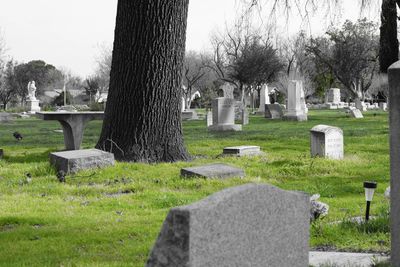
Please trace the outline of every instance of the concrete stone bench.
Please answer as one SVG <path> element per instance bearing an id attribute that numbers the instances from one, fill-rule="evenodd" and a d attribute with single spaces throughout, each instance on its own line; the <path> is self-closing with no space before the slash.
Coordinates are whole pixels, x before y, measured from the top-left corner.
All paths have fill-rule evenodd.
<path id="1" fill-rule="evenodd" d="M 66 150 L 79 150 L 82 142 L 83 134 L 84 129 L 89 121 L 94 120 L 104 120 L 104 112 L 36 112 L 37 117 L 43 120 L 55 120 L 59 121 L 63 128 L 64 140 Z"/>

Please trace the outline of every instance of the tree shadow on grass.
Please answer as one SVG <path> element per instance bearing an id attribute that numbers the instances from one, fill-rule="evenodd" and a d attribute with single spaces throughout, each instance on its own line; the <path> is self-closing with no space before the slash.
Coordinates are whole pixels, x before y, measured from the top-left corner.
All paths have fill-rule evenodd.
<path id="1" fill-rule="evenodd" d="M 46 151 L 38 153 L 30 153 L 28 152 L 16 155 L 17 156 L 4 155 L 4 160 L 8 163 L 32 163 L 47 162 L 49 158 L 49 154 L 53 151 L 51 150 L 46 150 Z"/>

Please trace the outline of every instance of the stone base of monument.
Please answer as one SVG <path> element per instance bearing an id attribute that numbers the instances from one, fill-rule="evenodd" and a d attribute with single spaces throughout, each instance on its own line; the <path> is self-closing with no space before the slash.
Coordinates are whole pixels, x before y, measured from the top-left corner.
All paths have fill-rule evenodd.
<path id="1" fill-rule="evenodd" d="M 226 156 L 236 156 L 240 157 L 245 156 L 260 156 L 265 155 L 265 153 L 261 151 L 259 146 L 236 146 L 234 147 L 225 147 L 223 150 L 223 155 Z"/>
<path id="2" fill-rule="evenodd" d="M 41 111 L 41 109 L 39 105 L 39 100 L 27 100 L 26 103 L 26 111 L 30 113 L 33 113 Z"/>
<path id="3" fill-rule="evenodd" d="M 208 130 L 211 131 L 242 131 L 242 125 L 233 124 L 230 124 L 226 125 L 212 125 L 208 127 Z"/>
<path id="4" fill-rule="evenodd" d="M 307 115 L 303 114 L 304 115 L 290 115 L 288 114 L 283 116 L 284 120 L 293 121 L 307 121 L 308 119 Z"/>
<path id="5" fill-rule="evenodd" d="M 244 170 L 224 164 L 218 163 L 214 164 L 204 165 L 202 166 L 185 168 L 181 169 L 181 176 L 186 177 L 192 177 L 213 178 L 220 178 L 224 179 L 225 178 L 238 177 L 242 178 L 246 175 L 245 174 Z"/>
<path id="6" fill-rule="evenodd" d="M 184 110 L 186 111 L 182 111 L 181 116 L 182 120 L 197 120 L 199 119 L 198 116 L 197 112 L 194 110 Z"/>
<path id="7" fill-rule="evenodd" d="M 99 168 L 114 165 L 114 154 L 110 153 L 96 149 L 88 149 L 84 150 L 73 150 L 69 151 L 55 152 L 50 154 L 50 163 L 55 166 L 58 171 L 63 171 L 66 173 L 74 173 L 78 171 L 93 168 Z"/>

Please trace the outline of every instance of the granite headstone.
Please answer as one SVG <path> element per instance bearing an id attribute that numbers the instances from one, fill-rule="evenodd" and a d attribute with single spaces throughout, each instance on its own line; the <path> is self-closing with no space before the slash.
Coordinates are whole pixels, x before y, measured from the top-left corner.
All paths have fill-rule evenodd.
<path id="1" fill-rule="evenodd" d="M 172 208 L 166 218 L 147 262 L 147 267 L 164 266 L 188 266 L 192 267 L 209 266 L 278 266 L 282 267 L 301 266 L 308 266 L 309 260 L 309 215 L 310 209 L 309 198 L 305 193 L 282 190 L 276 187 L 264 184 L 248 184 L 226 189 L 197 202 L 187 206 Z"/>

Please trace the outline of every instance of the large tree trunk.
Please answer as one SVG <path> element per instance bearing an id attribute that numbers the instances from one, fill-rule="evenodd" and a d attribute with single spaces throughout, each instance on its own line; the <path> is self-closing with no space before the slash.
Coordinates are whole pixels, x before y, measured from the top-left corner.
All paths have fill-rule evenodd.
<path id="1" fill-rule="evenodd" d="M 156 162 L 164 161 L 169 162 L 181 160 L 188 160 L 189 156 L 184 146 L 182 132 L 180 113 L 181 97 L 181 79 L 184 54 L 188 4 L 188 0 L 119 0 L 118 4 L 109 93 L 101 135 L 96 147 L 108 151 L 112 151 L 118 160 L 127 161 Z"/>
<path id="2" fill-rule="evenodd" d="M 399 46 L 397 35 L 397 19 L 396 0 L 382 0 L 381 16 L 380 39 L 380 52 L 379 56 L 380 62 L 380 71 L 386 73 L 389 66 L 398 60 Z"/>

